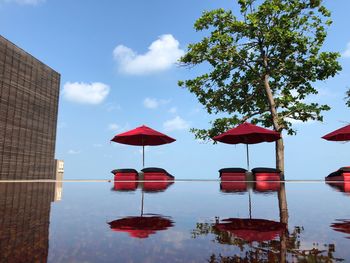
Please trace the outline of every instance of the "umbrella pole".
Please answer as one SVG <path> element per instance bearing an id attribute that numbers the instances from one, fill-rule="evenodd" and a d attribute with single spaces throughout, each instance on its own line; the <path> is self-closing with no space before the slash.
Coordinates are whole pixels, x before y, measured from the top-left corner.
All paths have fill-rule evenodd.
<path id="1" fill-rule="evenodd" d="M 143 169 L 145 165 L 145 161 L 144 152 L 145 154 L 144 149 L 144 144 L 143 147 L 142 153 L 143 157 Z"/>
<path id="2" fill-rule="evenodd" d="M 252 216 L 251 213 L 252 215 L 251 206 L 251 193 L 249 188 L 249 216 L 251 220 Z"/>
<path id="3" fill-rule="evenodd" d="M 246 145 L 246 149 L 247 163 L 247 169 L 249 172 L 249 147 L 247 143 Z"/>
<path id="4" fill-rule="evenodd" d="M 143 216 L 143 212 L 144 202 L 144 193 L 142 190 L 142 194 L 141 207 L 141 218 Z"/>

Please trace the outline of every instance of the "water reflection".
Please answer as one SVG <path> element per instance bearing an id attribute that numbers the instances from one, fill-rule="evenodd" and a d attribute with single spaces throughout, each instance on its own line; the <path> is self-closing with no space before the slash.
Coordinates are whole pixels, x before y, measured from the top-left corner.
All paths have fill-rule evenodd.
<path id="1" fill-rule="evenodd" d="M 239 253 L 234 253 L 234 255 L 225 255 L 213 253 L 207 261 L 212 263 L 223 262 L 324 262 L 343 261 L 342 259 L 334 257 L 335 248 L 335 244 L 324 244 L 321 250 L 316 243 L 311 249 L 302 249 L 301 238 L 303 227 L 297 226 L 290 232 L 288 229 L 288 209 L 286 195 L 285 186 L 282 182 L 277 188 L 275 184 L 265 184 L 258 188 L 261 191 L 268 191 L 278 189 L 279 221 L 259 218 L 252 218 L 251 211 L 251 198 L 249 198 L 249 204 L 250 218 L 234 218 L 220 219 L 220 217 L 215 217 L 215 223 L 197 223 L 195 228 L 192 232 L 192 238 L 196 239 L 201 236 L 213 235 L 213 241 L 219 244 L 225 244 L 238 248 Z M 255 190 L 257 189 L 257 185 L 255 185 Z"/>
<path id="2" fill-rule="evenodd" d="M 245 181 L 221 181 L 220 184 L 220 191 L 226 193 L 243 193 L 247 191 L 247 182 Z"/>
<path id="3" fill-rule="evenodd" d="M 148 238 L 150 234 L 155 234 L 157 231 L 166 230 L 174 225 L 172 221 L 168 218 L 157 215 L 141 215 L 143 216 L 128 217 L 119 219 L 108 223 L 113 231 L 120 232 L 127 232 L 131 237 L 138 238 Z"/>
<path id="4" fill-rule="evenodd" d="M 282 234 L 286 229 L 286 225 L 282 223 L 264 219 L 238 218 L 229 218 L 227 219 L 219 220 L 215 223 L 213 227 L 216 231 L 221 232 L 226 232 L 229 236 L 233 236 L 244 240 L 249 242 L 258 241 L 267 241 L 272 240 L 282 235 Z"/>
<path id="5" fill-rule="evenodd" d="M 332 181 L 326 181 L 326 184 L 330 186 L 331 187 L 336 190 L 344 193 L 348 195 L 349 195 L 350 191 L 350 181 L 336 181 L 330 182 Z"/>
<path id="6" fill-rule="evenodd" d="M 166 217 L 161 215 L 149 214 L 144 214 L 144 193 L 146 192 L 157 193 L 165 191 L 169 186 L 173 184 L 173 181 L 144 181 L 140 182 L 134 181 L 129 181 L 125 182 L 119 181 L 115 181 L 113 189 L 117 191 L 125 191 L 125 189 L 130 189 L 132 185 L 135 191 L 138 184 L 142 190 L 141 197 L 142 195 L 141 204 L 141 211 L 140 216 L 131 216 L 125 217 L 109 222 L 108 223 L 113 231 L 118 232 L 124 232 L 128 233 L 130 237 L 137 238 L 147 238 L 158 231 L 166 230 L 174 226 L 174 223 L 170 217 Z"/>
<path id="7" fill-rule="evenodd" d="M 139 187 L 143 192 L 152 193 L 163 192 L 168 189 L 171 185 L 173 185 L 174 181 L 139 181 L 132 180 L 128 181 L 114 181 L 114 184 L 112 190 L 117 191 L 123 192 L 134 191 Z"/>
<path id="8" fill-rule="evenodd" d="M 50 213 L 50 205 L 55 197 L 55 183 L 2 183 L 0 186 L 0 212 L 1 216 L 0 225 L 0 248 L 1 262 L 46 262 L 48 257 L 49 235 Z"/>
<path id="9" fill-rule="evenodd" d="M 338 219 L 337 219 L 335 223 L 331 224 L 331 227 L 336 231 L 347 234 L 349 235 L 345 237 L 348 239 L 350 239 L 350 220 Z"/>

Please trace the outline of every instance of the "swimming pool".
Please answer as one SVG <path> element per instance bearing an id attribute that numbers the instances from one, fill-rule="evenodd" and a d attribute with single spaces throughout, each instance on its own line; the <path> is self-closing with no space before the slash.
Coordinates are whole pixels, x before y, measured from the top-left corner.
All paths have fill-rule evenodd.
<path id="1" fill-rule="evenodd" d="M 226 186 L 217 181 L 201 182 L 178 182 L 164 186 L 154 184 L 147 187 L 141 182 L 129 189 L 121 189 L 108 182 L 20 183 L 0 183 L 0 208 L 1 212 L 0 233 L 0 252 L 3 262 L 325 262 L 350 261 L 350 192 L 342 182 L 332 186 L 323 182 L 273 184 L 260 186 L 255 183 L 248 183 L 246 188 L 233 184 Z"/>

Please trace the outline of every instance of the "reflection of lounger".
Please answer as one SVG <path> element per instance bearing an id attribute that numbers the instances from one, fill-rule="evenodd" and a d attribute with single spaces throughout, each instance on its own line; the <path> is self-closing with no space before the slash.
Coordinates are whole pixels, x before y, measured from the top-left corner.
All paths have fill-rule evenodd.
<path id="1" fill-rule="evenodd" d="M 333 179 L 331 180 L 326 181 L 327 184 L 333 188 L 334 188 L 341 192 L 348 193 L 346 194 L 350 193 L 350 181 L 331 181 L 335 179 Z"/>
<path id="2" fill-rule="evenodd" d="M 115 180 L 114 183 L 113 190 L 118 191 L 135 191 L 137 189 L 138 183 L 137 181 L 119 181 Z"/>
<path id="3" fill-rule="evenodd" d="M 146 182 L 148 180 L 153 181 L 172 181 L 174 180 L 174 176 L 173 176 L 166 171 L 165 169 L 154 167 L 148 167 L 150 168 L 146 168 L 142 169 L 143 175 L 144 173 L 143 177 Z"/>
<path id="4" fill-rule="evenodd" d="M 325 179 L 327 181 L 350 181 L 350 167 L 343 167 L 328 175 Z"/>
<path id="5" fill-rule="evenodd" d="M 161 181 L 144 181 L 143 184 L 143 188 L 142 186 L 143 191 L 148 192 L 162 192 L 164 191 L 170 186 L 174 183 L 173 181 L 165 180 Z"/>
<path id="6" fill-rule="evenodd" d="M 219 170 L 221 181 L 246 181 L 246 174 L 247 170 L 242 168 L 223 168 Z"/>
<path id="7" fill-rule="evenodd" d="M 223 181 L 221 182 L 220 183 L 220 191 L 226 193 L 235 193 L 246 192 L 247 190 L 247 185 L 246 181 Z"/>
<path id="8" fill-rule="evenodd" d="M 255 184 L 254 190 L 258 192 L 272 192 L 279 191 L 280 189 L 280 182 L 276 181 L 256 181 Z"/>
<path id="9" fill-rule="evenodd" d="M 256 181 L 280 181 L 280 171 L 279 169 L 271 168 L 260 167 L 252 169 L 253 176 L 254 176 Z"/>

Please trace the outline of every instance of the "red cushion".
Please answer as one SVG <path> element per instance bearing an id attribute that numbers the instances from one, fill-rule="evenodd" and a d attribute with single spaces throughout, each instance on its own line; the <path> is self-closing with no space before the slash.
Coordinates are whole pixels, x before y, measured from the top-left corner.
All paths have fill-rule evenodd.
<path id="1" fill-rule="evenodd" d="M 246 179 L 246 174 L 244 173 L 221 173 L 221 175 L 220 176 L 222 181 L 245 181 Z"/>
<path id="2" fill-rule="evenodd" d="M 122 180 L 120 181 L 125 180 L 138 180 L 138 174 L 136 173 L 116 173 L 114 177 L 114 178 L 115 181 Z"/>
<path id="3" fill-rule="evenodd" d="M 168 175 L 167 173 L 151 172 L 148 172 L 144 173 L 144 180 L 157 180 L 155 181 L 169 180 L 171 179 Z"/>

